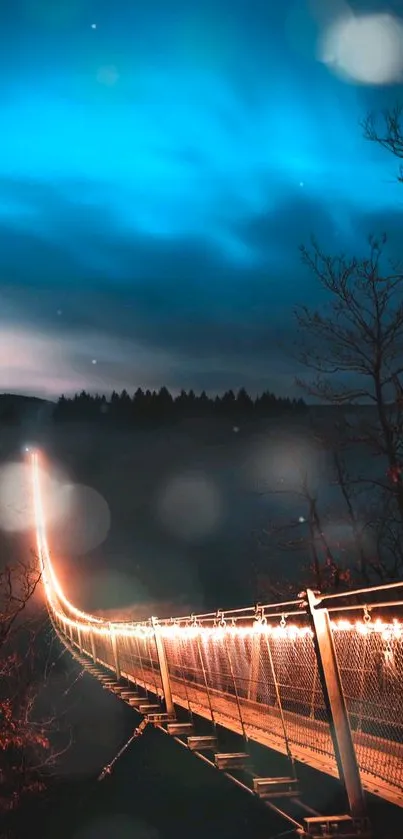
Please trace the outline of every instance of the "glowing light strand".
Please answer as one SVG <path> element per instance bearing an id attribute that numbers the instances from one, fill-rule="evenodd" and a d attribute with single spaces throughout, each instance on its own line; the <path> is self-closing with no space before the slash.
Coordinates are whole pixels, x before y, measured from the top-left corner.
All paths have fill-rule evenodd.
<path id="1" fill-rule="evenodd" d="M 41 492 L 38 459 L 38 454 L 35 452 L 31 454 L 33 473 L 33 483 L 34 511 L 37 548 L 43 579 L 46 597 L 53 610 L 56 608 L 55 601 L 60 601 L 66 608 L 70 612 L 85 622 L 89 622 L 102 623 L 102 619 L 90 615 L 76 608 L 66 597 L 58 580 L 51 561 L 46 534 L 46 521 L 43 506 Z"/>
<path id="2" fill-rule="evenodd" d="M 66 597 L 59 582 L 51 561 L 46 534 L 46 522 L 41 493 L 38 452 L 33 452 L 31 456 L 33 480 L 34 510 L 37 548 L 47 604 L 54 617 L 62 621 L 64 625 L 85 632 L 108 637 L 113 633 L 117 637 L 127 638 L 134 637 L 145 639 L 154 636 L 155 630 L 151 623 L 123 622 L 116 623 L 95 616 L 77 609 Z M 244 626 L 236 625 L 235 620 L 228 626 L 223 615 L 218 625 L 206 626 L 196 621 L 189 625 L 180 625 L 177 619 L 173 619 L 171 624 L 158 624 L 159 633 L 167 639 L 189 641 L 196 637 L 205 642 L 217 642 L 234 637 L 243 638 L 259 635 L 269 635 L 274 638 L 292 641 L 314 637 L 310 627 L 287 623 L 283 616 L 278 625 L 269 624 L 264 616 Z M 403 641 L 403 624 L 396 619 L 387 622 L 377 619 L 372 622 L 364 612 L 364 620 L 351 621 L 343 619 L 331 622 L 333 630 L 339 632 L 353 632 L 363 635 L 379 634 L 386 641 L 396 640 Z"/>

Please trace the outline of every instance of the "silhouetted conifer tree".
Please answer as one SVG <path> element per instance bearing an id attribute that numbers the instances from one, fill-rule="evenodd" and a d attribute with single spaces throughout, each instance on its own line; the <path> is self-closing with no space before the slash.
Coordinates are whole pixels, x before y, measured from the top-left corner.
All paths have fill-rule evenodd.
<path id="1" fill-rule="evenodd" d="M 84 391 L 69 398 L 62 394 L 54 410 L 54 422 L 73 421 L 93 421 L 107 423 L 121 423 L 131 425 L 155 425 L 186 418 L 213 417 L 239 421 L 262 417 L 274 416 L 284 412 L 300 412 L 307 407 L 302 399 L 277 398 L 268 390 L 253 400 L 244 388 L 240 389 L 235 397 L 233 390 L 226 391 L 222 396 L 208 397 L 204 390 L 198 397 L 192 389 L 188 391 L 182 390 L 174 399 L 167 387 L 163 386 L 157 391 L 137 389 L 131 399 L 126 389 L 119 394 L 114 390 L 109 400 L 103 395 L 91 395 Z"/>

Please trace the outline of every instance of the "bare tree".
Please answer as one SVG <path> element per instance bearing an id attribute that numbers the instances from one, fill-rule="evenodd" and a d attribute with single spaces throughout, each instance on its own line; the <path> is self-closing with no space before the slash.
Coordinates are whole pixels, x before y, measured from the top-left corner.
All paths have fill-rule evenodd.
<path id="1" fill-rule="evenodd" d="M 379 241 L 370 236 L 368 254 L 363 258 L 325 255 L 313 238 L 311 248 L 301 247 L 302 261 L 314 274 L 328 301 L 322 308 L 301 307 L 295 312 L 299 330 L 296 357 L 314 374 L 311 378 L 297 381 L 306 394 L 334 407 L 333 428 L 313 432 L 318 443 L 329 453 L 329 481 L 337 490 L 341 506 L 336 516 L 348 526 L 349 538 L 342 543 L 332 538 L 330 525 L 335 516 L 334 509 L 326 507 L 320 495 L 313 493 L 302 474 L 297 495 L 307 511 L 301 528 L 301 521 L 274 522 L 264 535 L 285 550 L 295 550 L 311 558 L 306 573 L 317 588 L 336 587 L 343 583 L 387 581 L 401 577 L 403 573 L 403 275 L 400 265 L 385 258 L 386 235 Z M 403 105 L 398 105 L 378 117 L 371 113 L 362 123 L 365 139 L 376 143 L 403 161 Z M 396 179 L 403 184 L 403 164 Z M 365 467 L 353 463 L 355 458 L 367 463 Z M 355 412 L 346 409 L 356 405 Z"/>
<path id="2" fill-rule="evenodd" d="M 397 159 L 403 159 L 403 105 L 398 103 L 391 109 L 382 111 L 382 119 L 380 120 L 378 115 L 371 113 L 364 119 L 361 125 L 366 139 L 379 145 L 394 155 Z M 401 164 L 397 178 L 399 182 L 403 183 L 403 166 Z M 377 127 L 381 121 L 382 128 Z"/>
<path id="3" fill-rule="evenodd" d="M 48 624 L 47 610 L 35 601 L 35 595 L 41 576 L 37 559 L 33 554 L 31 560 L 5 564 L 0 570 L 0 813 L 15 810 L 28 793 L 34 793 L 44 789 L 44 774 L 66 746 L 55 747 L 55 733 L 60 734 L 60 721 L 46 706 L 46 714 L 39 706 L 46 680 L 46 655 L 44 651 L 44 632 Z"/>
<path id="4" fill-rule="evenodd" d="M 275 481 L 269 481 L 261 493 L 284 501 L 282 514 L 273 515 L 267 527 L 259 536 L 259 542 L 266 555 L 268 551 L 283 554 L 285 560 L 291 556 L 299 561 L 291 566 L 299 578 L 292 583 L 283 575 L 280 586 L 258 570 L 260 586 L 259 597 L 276 594 L 282 597 L 291 593 L 302 577 L 305 583 L 322 591 L 329 591 L 343 586 L 349 587 L 364 579 L 369 583 L 371 557 L 367 552 L 366 522 L 359 517 L 355 502 L 360 494 L 360 487 L 351 485 L 351 480 L 343 456 L 344 439 L 334 427 L 331 434 L 328 428 L 318 425 L 317 420 L 311 416 L 309 426 L 294 429 L 294 438 L 297 442 L 294 450 L 291 454 L 293 477 L 291 484 L 284 476 Z M 298 449 L 310 442 L 310 451 L 305 459 L 314 465 L 319 453 L 321 457 L 322 467 L 315 481 L 305 463 L 299 462 Z"/>
<path id="5" fill-rule="evenodd" d="M 362 576 L 375 567 L 385 576 L 395 578 L 397 571 L 403 571 L 402 559 L 399 547 L 403 533 L 403 483 L 402 479 L 403 415 L 402 388 L 399 380 L 403 370 L 403 276 L 397 265 L 382 259 L 386 237 L 379 243 L 371 237 L 368 256 L 363 258 L 341 256 L 331 257 L 324 255 L 314 240 L 311 251 L 301 246 L 302 258 L 327 293 L 327 304 L 322 310 L 300 307 L 296 312 L 300 335 L 299 356 L 303 364 L 315 373 L 310 381 L 298 379 L 298 383 L 305 392 L 321 401 L 336 406 L 345 405 L 368 406 L 358 408 L 354 422 L 344 417 L 338 427 L 340 432 L 337 446 L 331 453 L 337 481 L 353 531 L 357 539 L 364 511 L 355 509 L 352 496 L 354 488 L 363 495 L 366 489 L 366 504 L 372 512 L 366 526 L 372 529 L 374 557 L 365 556 L 362 542 L 359 549 Z M 346 465 L 354 454 L 366 454 L 370 466 L 352 476 Z M 374 519 L 374 508 L 378 514 Z"/>
<path id="6" fill-rule="evenodd" d="M 2 651 L 14 631 L 18 631 L 18 619 L 27 606 L 33 596 L 41 578 L 38 560 L 34 556 L 26 563 L 19 561 L 13 564 L 6 564 L 0 571 L 0 651 Z"/>

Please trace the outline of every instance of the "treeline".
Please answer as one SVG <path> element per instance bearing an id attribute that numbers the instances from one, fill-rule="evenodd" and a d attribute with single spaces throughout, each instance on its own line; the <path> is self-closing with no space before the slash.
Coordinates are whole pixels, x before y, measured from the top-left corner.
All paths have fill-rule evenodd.
<path id="1" fill-rule="evenodd" d="M 103 395 L 91 395 L 84 391 L 70 398 L 61 396 L 54 410 L 54 418 L 55 422 L 72 421 L 97 421 L 102 422 L 115 421 L 133 424 L 158 424 L 188 418 L 227 418 L 235 421 L 243 419 L 274 416 L 285 413 L 300 412 L 306 409 L 306 405 L 302 399 L 279 398 L 267 391 L 254 399 L 250 397 L 244 388 L 240 389 L 236 395 L 231 389 L 221 396 L 209 397 L 204 391 L 197 396 L 193 390 L 186 391 L 182 390 L 178 396 L 174 397 L 165 386 L 156 391 L 137 389 L 132 397 L 125 389 L 119 394 L 114 391 L 109 400 Z"/>

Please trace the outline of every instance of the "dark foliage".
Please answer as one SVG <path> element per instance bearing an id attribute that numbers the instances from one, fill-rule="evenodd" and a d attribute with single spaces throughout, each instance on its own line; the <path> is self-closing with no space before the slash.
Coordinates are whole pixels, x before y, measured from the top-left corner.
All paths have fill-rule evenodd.
<path id="1" fill-rule="evenodd" d="M 200 395 L 196 395 L 193 390 L 187 392 L 183 390 L 174 398 L 165 386 L 158 391 L 137 389 L 131 397 L 125 389 L 119 394 L 114 391 L 109 401 L 105 396 L 87 394 L 85 390 L 71 398 L 61 396 L 54 410 L 54 418 L 55 422 L 76 421 L 95 421 L 99 423 L 122 423 L 134 426 L 160 425 L 193 418 L 206 418 L 227 419 L 234 422 L 305 411 L 306 405 L 302 399 L 279 398 L 267 391 L 253 400 L 242 387 L 236 395 L 231 389 L 221 396 L 210 397 L 203 391 Z"/>

